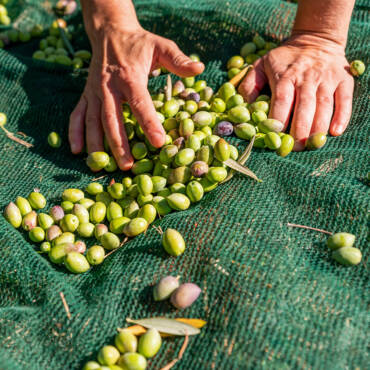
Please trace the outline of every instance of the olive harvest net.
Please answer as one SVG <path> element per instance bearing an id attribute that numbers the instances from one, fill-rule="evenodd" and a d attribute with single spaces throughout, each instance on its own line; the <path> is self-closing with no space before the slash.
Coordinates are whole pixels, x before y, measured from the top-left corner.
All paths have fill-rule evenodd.
<path id="1" fill-rule="evenodd" d="M 95 359 L 97 352 L 103 345 L 112 343 L 117 328 L 125 326 L 125 319 L 159 316 L 201 318 L 208 322 L 199 335 L 191 337 L 184 355 L 174 368 L 184 369 L 365 369 L 369 365 L 368 338 L 369 319 L 368 226 L 369 189 L 366 179 L 369 168 L 369 71 L 356 81 L 351 124 L 342 137 L 328 139 L 326 147 L 316 152 L 291 153 L 286 159 L 264 150 L 254 149 L 247 165 L 264 181 L 260 183 L 239 175 L 210 193 L 186 211 L 173 213 L 155 222 L 164 229 L 171 227 L 181 231 L 187 243 L 186 253 L 176 259 L 167 257 L 161 246 L 161 237 L 153 228 L 132 240 L 97 267 L 82 275 L 74 275 L 55 265 L 37 251 L 24 232 L 14 229 L 0 215 L 0 369 L 80 369 L 86 361 Z M 70 153 L 67 141 L 67 127 L 69 116 L 83 90 L 86 75 L 74 73 L 68 68 L 31 59 L 39 41 L 35 39 L 29 43 L 14 45 L 0 51 L 0 111 L 8 115 L 7 129 L 13 132 L 21 131 L 34 146 L 29 149 L 10 140 L 0 131 L 0 204 L 2 208 L 18 195 L 25 196 L 34 188 L 39 188 L 48 200 L 48 207 L 60 200 L 62 191 L 68 187 L 84 188 L 95 177 L 86 166 L 84 156 L 75 157 Z M 140 21 L 145 28 L 175 41 L 187 53 L 199 53 L 207 68 L 201 77 L 215 89 L 227 80 L 225 64 L 256 32 L 271 41 L 282 40 L 289 36 L 297 5 L 279 0 L 136 0 L 135 4 Z M 202 288 L 202 296 L 189 308 L 177 313 L 168 303 L 152 302 L 152 286 L 159 278 L 169 274 L 180 275 L 183 282 L 194 282 Z M 332 231 L 347 231 L 356 235 L 356 246 L 362 250 L 363 262 L 355 268 L 344 268 L 333 261 L 325 244 L 327 235 L 313 231 L 286 227 L 289 222 Z M 358 0 L 352 17 L 347 48 L 348 60 L 359 59 L 370 65 L 370 9 L 368 0 Z M 52 22 L 52 1 L 19 0 L 10 2 L 9 13 L 18 26 L 39 22 L 46 27 Z M 176 357 L 183 339 L 166 339 L 158 355 L 151 360 L 149 368 L 159 369 Z M 69 17 L 68 23 L 76 27 L 75 46 L 89 48 L 81 23 L 81 11 Z M 51 130 L 62 133 L 63 145 L 57 150 L 48 147 L 47 136 Z M 153 91 L 165 85 L 165 75 L 150 80 L 149 87 Z M 121 171 L 99 180 L 106 185 L 113 176 L 117 180 L 125 176 Z M 69 320 L 59 293 L 64 293 L 71 314 Z M 245 148 L 246 141 L 233 139 L 240 152 Z"/>

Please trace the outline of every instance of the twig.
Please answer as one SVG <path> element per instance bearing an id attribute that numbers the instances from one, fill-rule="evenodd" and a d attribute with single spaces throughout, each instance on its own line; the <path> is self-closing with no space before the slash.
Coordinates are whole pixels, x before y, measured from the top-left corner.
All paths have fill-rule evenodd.
<path id="1" fill-rule="evenodd" d="M 163 230 L 162 230 L 161 226 L 155 227 L 157 226 L 153 225 L 152 226 L 161 236 L 163 234 Z"/>
<path id="2" fill-rule="evenodd" d="M 241 82 L 248 72 L 249 70 L 253 69 L 253 66 L 251 64 L 243 69 L 229 81 L 232 84 L 236 87 L 238 86 L 240 82 Z"/>
<path id="3" fill-rule="evenodd" d="M 67 316 L 70 321 L 71 318 L 71 314 L 69 308 L 69 307 L 64 296 L 63 292 L 60 292 L 60 296 L 63 303 L 64 308 L 66 312 Z"/>
<path id="4" fill-rule="evenodd" d="M 20 135 L 26 138 L 27 137 L 28 137 L 26 134 L 20 131 L 19 132 L 18 130 L 17 135 Z"/>
<path id="5" fill-rule="evenodd" d="M 93 179 L 90 181 L 95 181 L 99 180 L 108 176 L 109 175 L 103 175 L 101 176 Z"/>
<path id="6" fill-rule="evenodd" d="M 13 133 L 9 131 L 5 128 L 2 126 L 0 126 L 0 128 L 4 131 L 8 138 L 28 148 L 34 147 L 33 146 L 33 144 L 31 144 L 23 140 L 16 137 Z"/>
<path id="7" fill-rule="evenodd" d="M 186 349 L 189 341 L 189 337 L 186 333 L 183 344 L 180 350 L 177 358 L 172 360 L 172 361 L 162 368 L 160 369 L 163 370 L 168 370 L 172 368 L 179 360 L 181 360 Z"/>
<path id="8" fill-rule="evenodd" d="M 289 227 L 293 227 L 306 229 L 315 231 L 323 233 L 330 235 L 334 234 L 333 233 L 328 231 L 312 227 L 303 225 L 295 224 L 291 223 L 287 223 L 288 228 Z"/>
<path id="9" fill-rule="evenodd" d="M 128 237 L 125 237 L 125 238 L 121 243 L 118 248 L 114 249 L 107 254 L 105 255 L 104 259 L 108 257 L 108 256 L 112 254 L 122 247 L 128 240 Z"/>

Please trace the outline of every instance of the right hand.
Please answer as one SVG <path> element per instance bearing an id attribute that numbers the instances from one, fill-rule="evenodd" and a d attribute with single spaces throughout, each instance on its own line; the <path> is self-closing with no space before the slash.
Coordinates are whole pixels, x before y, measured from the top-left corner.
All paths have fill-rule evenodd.
<path id="1" fill-rule="evenodd" d="M 120 170 L 128 170 L 134 165 L 122 118 L 122 102 L 128 102 L 134 115 L 142 128 L 150 143 L 157 148 L 161 147 L 165 141 L 165 132 L 158 118 L 149 93 L 147 89 L 148 77 L 151 71 L 161 66 L 182 77 L 195 76 L 204 70 L 204 65 L 199 62 L 193 62 L 190 58 L 183 54 L 174 42 L 146 31 L 139 26 L 134 29 L 127 30 L 116 26 L 99 30 L 91 39 L 93 52 L 87 82 L 81 98 L 70 117 L 69 130 L 69 140 L 72 153 L 77 154 L 83 150 L 85 136 L 88 153 L 104 150 L 103 138 L 105 134 L 114 157 Z"/>

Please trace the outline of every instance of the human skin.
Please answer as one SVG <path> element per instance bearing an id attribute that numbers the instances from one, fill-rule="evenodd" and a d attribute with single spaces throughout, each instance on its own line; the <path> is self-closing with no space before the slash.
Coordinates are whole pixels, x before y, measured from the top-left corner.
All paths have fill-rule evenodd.
<path id="1" fill-rule="evenodd" d="M 77 154 L 83 150 L 85 139 L 88 153 L 104 150 L 102 136 L 106 136 L 113 155 L 122 171 L 130 169 L 133 162 L 123 124 L 121 107 L 123 100 L 128 103 L 151 144 L 156 147 L 161 147 L 165 139 L 165 133 L 158 119 L 147 88 L 148 74 L 160 65 L 182 77 L 197 75 L 203 71 L 205 65 L 193 61 L 182 53 L 174 42 L 151 33 L 143 29 L 138 22 L 132 2 L 128 0 L 81 0 L 86 31 L 90 40 L 93 54 L 86 86 L 79 102 L 70 117 L 69 138 L 72 153 Z M 354 0 L 300 0 L 296 19 L 291 38 L 283 45 L 271 51 L 255 63 L 255 67 L 247 76 L 239 87 L 239 92 L 249 101 L 253 101 L 266 83 L 270 84 L 272 95 L 270 116 L 280 120 L 287 126 L 292 113 L 291 133 L 296 140 L 295 150 L 302 150 L 308 136 L 313 133 L 330 131 L 332 135 L 341 135 L 348 124 L 351 114 L 353 87 L 353 79 L 348 72 L 348 64 L 344 52 L 351 13 L 354 5 Z M 334 102 L 335 110 L 332 118 Z"/>
<path id="2" fill-rule="evenodd" d="M 271 105 L 269 117 L 277 119 L 283 122 L 286 130 L 292 114 L 290 134 L 295 138 L 295 150 L 299 151 L 304 149 L 307 138 L 311 135 L 318 132 L 325 133 L 329 132 L 334 136 L 342 135 L 347 126 L 351 117 L 354 82 L 349 72 L 349 64 L 345 57 L 345 49 L 349 24 L 355 0 L 299 0 L 297 14 L 291 37 L 281 46 L 272 50 L 254 64 L 254 69 L 248 74 L 239 87 L 239 91 L 248 102 L 254 101 L 265 84 L 269 84 L 272 92 Z"/>

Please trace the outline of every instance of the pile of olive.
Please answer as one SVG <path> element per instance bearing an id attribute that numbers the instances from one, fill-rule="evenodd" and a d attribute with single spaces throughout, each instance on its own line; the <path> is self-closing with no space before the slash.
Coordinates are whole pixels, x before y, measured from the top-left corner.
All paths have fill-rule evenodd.
<path id="1" fill-rule="evenodd" d="M 0 34 L 0 48 L 3 48 L 8 45 L 14 43 L 22 42 L 23 43 L 30 41 L 32 38 L 36 38 L 40 37 L 43 31 L 43 26 L 37 24 L 32 27 L 32 29 L 26 30 L 25 29 L 19 30 L 15 28 L 12 28 Z M 2 5 L 0 5 L 0 15 L 2 11 Z"/>
<path id="2" fill-rule="evenodd" d="M 353 246 L 355 242 L 355 235 L 348 233 L 344 232 L 340 232 L 334 234 L 329 237 L 327 241 L 327 245 L 332 251 L 332 258 L 339 263 L 345 266 L 352 266 L 357 265 L 361 262 L 362 256 L 361 251 Z"/>
<path id="3" fill-rule="evenodd" d="M 114 341 L 116 345 L 107 345 L 101 348 L 97 357 L 97 361 L 89 361 L 84 365 L 83 370 L 145 370 L 147 366 L 147 359 L 155 356 L 158 352 L 162 344 L 162 339 L 160 333 L 155 329 L 153 328 L 148 330 L 138 338 L 128 330 L 123 329 L 116 336 Z"/>
<path id="4" fill-rule="evenodd" d="M 0 25 L 5 26 L 6 26 L 10 25 L 11 21 L 10 17 L 9 17 L 7 9 L 4 4 L 0 1 Z M 1 48 L 1 44 L 0 46 Z"/>

